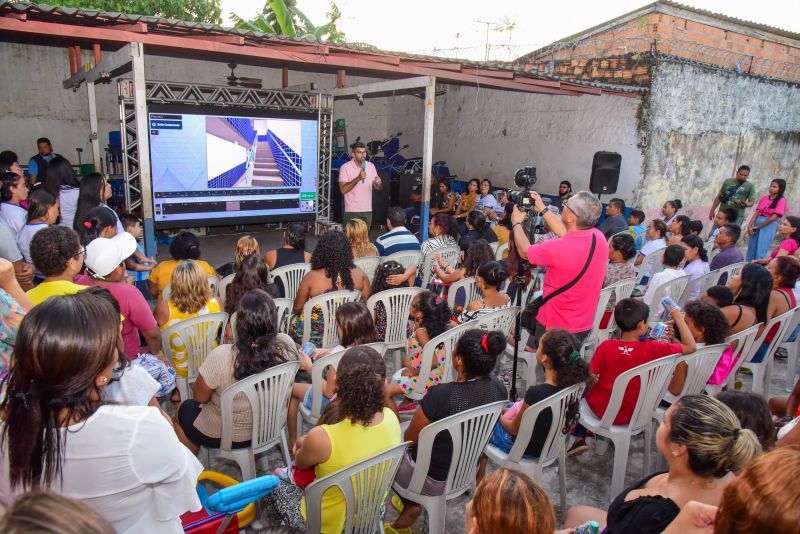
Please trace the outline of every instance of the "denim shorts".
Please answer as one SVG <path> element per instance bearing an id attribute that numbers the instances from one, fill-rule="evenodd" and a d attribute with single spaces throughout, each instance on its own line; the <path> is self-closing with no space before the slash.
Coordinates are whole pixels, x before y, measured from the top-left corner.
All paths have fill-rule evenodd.
<path id="1" fill-rule="evenodd" d="M 489 443 L 506 453 L 509 453 L 514 444 L 514 437 L 509 434 L 503 427 L 500 422 L 497 422 L 490 438 Z"/>
<path id="2" fill-rule="evenodd" d="M 306 393 L 304 397 L 303 403 L 306 408 L 310 410 L 312 406 L 313 392 L 313 388 L 309 388 Z M 330 402 L 330 400 L 323 393 L 322 400 L 320 412 L 321 413 L 323 412 Z"/>

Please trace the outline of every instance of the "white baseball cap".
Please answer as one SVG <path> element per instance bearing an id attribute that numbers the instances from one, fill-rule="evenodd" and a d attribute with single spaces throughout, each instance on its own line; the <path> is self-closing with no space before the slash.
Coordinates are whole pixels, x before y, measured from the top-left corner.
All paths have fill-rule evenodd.
<path id="1" fill-rule="evenodd" d="M 87 245 L 85 253 L 84 261 L 87 267 L 95 274 L 100 277 L 104 277 L 111 273 L 118 266 L 135 252 L 137 247 L 136 240 L 132 235 L 126 232 L 123 232 L 112 238 L 97 238 L 93 240 Z"/>

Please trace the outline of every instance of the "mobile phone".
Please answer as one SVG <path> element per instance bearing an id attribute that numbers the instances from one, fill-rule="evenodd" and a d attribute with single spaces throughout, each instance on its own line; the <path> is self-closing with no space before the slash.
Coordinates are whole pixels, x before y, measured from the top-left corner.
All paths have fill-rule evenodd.
<path id="1" fill-rule="evenodd" d="M 662 307 L 666 310 L 667 313 L 670 313 L 676 309 L 680 309 L 678 305 L 668 296 L 665 296 L 661 302 Z"/>
<path id="2" fill-rule="evenodd" d="M 316 348 L 315 344 L 310 342 L 306 342 L 300 349 L 300 351 L 304 353 L 310 357 Z"/>
<path id="3" fill-rule="evenodd" d="M 659 338 L 663 337 L 667 329 L 667 325 L 663 322 L 659 322 L 652 328 L 650 333 L 651 337 L 655 338 Z"/>

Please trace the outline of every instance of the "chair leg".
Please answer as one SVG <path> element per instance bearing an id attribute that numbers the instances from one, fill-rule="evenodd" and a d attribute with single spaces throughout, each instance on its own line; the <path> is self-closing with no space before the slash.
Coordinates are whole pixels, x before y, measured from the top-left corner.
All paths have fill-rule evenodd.
<path id="1" fill-rule="evenodd" d="M 426 507 L 425 506 L 429 519 L 428 532 L 435 533 L 441 533 L 445 532 L 446 520 L 446 497 L 444 496 L 439 497 L 441 498 L 431 499 Z"/>
<path id="2" fill-rule="evenodd" d="M 186 378 L 179 377 L 176 382 L 177 387 L 181 396 L 181 402 L 190 398 L 189 393 L 188 383 L 188 379 Z"/>
<path id="3" fill-rule="evenodd" d="M 566 514 L 567 492 L 566 481 L 566 451 L 562 450 L 559 456 L 558 463 L 559 487 L 560 493 L 561 515 L 562 522 L 565 520 Z"/>
<path id="4" fill-rule="evenodd" d="M 765 369 L 767 363 L 763 362 L 758 365 L 754 365 L 750 368 L 752 372 L 752 387 L 751 389 L 753 393 L 759 394 L 763 395 L 765 382 Z"/>
<path id="5" fill-rule="evenodd" d="M 304 434 L 303 421 L 303 417 L 301 412 L 299 408 L 298 407 L 297 414 L 297 418 L 296 416 L 297 421 L 296 432 L 296 439 L 298 439 Z"/>
<path id="6" fill-rule="evenodd" d="M 792 391 L 795 381 L 797 369 L 797 364 L 798 354 L 797 352 L 798 346 L 797 342 L 792 342 L 785 345 L 784 346 L 787 352 L 787 365 L 785 389 L 787 391 Z"/>
<path id="7" fill-rule="evenodd" d="M 286 428 L 285 427 L 281 430 L 280 443 L 281 448 L 284 458 L 285 464 L 287 467 L 291 465 L 291 461 L 290 452 L 288 446 L 288 440 Z M 298 425 L 298 429 L 300 428 Z"/>
<path id="8" fill-rule="evenodd" d="M 626 471 L 630 444 L 630 435 L 626 434 L 622 434 L 614 437 L 612 440 L 614 447 L 614 457 L 612 479 L 610 493 L 612 498 L 619 494 L 623 489 Z"/>
<path id="9" fill-rule="evenodd" d="M 644 433 L 644 439 L 645 441 L 644 446 L 643 469 L 643 477 L 645 477 L 649 474 L 650 470 L 651 460 L 651 447 L 653 431 L 653 426 L 652 421 L 645 426 Z"/>
<path id="10" fill-rule="evenodd" d="M 242 480 L 245 481 L 256 478 L 256 470 L 254 454 L 252 448 L 247 448 L 245 449 L 237 449 L 235 453 L 235 459 L 242 472 Z"/>

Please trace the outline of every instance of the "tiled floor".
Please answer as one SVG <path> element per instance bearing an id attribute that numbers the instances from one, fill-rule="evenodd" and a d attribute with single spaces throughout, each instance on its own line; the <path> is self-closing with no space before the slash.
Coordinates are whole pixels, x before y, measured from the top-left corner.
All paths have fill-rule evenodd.
<path id="1" fill-rule="evenodd" d="M 567 505 L 587 504 L 606 509 L 613 496 L 608 493 L 613 461 L 613 449 L 609 446 L 603 455 L 596 454 L 590 440 L 590 451 L 567 462 Z M 201 246 L 204 258 L 216 267 L 231 260 L 236 240 L 240 234 L 232 235 L 214 235 L 201 237 Z M 465 531 L 464 513 L 469 496 L 464 495 L 448 502 L 447 511 L 446 532 L 461 533 Z M 643 476 L 643 437 L 636 437 L 632 442 L 625 484 L 631 484 Z M 779 359 L 775 362 L 769 396 L 784 396 L 788 394 L 784 389 L 785 385 L 786 359 Z M 538 482 L 549 492 L 558 510 L 559 492 L 557 470 L 549 467 Z M 262 232 L 249 232 L 260 241 L 262 252 L 283 242 L 280 232 Z M 240 474 L 235 463 L 221 459 L 212 453 L 211 468 L 238 478 Z M 284 464 L 277 448 L 267 454 L 270 471 Z M 425 533 L 429 532 L 424 514 L 413 527 L 416 532 Z M 387 520 L 391 521 L 397 514 L 387 501 Z M 741 375 L 742 386 L 749 389 L 750 375 Z M 269 527 L 259 530 L 249 529 L 249 532 L 268 533 L 274 531 Z M 168 256 L 165 248 L 160 248 L 160 260 Z M 313 250 L 314 238 L 309 237 L 307 249 Z M 655 444 L 653 444 L 653 455 L 657 454 Z M 205 453 L 201 452 L 201 460 L 205 461 Z M 389 360 L 389 367 L 394 365 Z M 654 463 L 648 472 L 654 468 Z"/>

